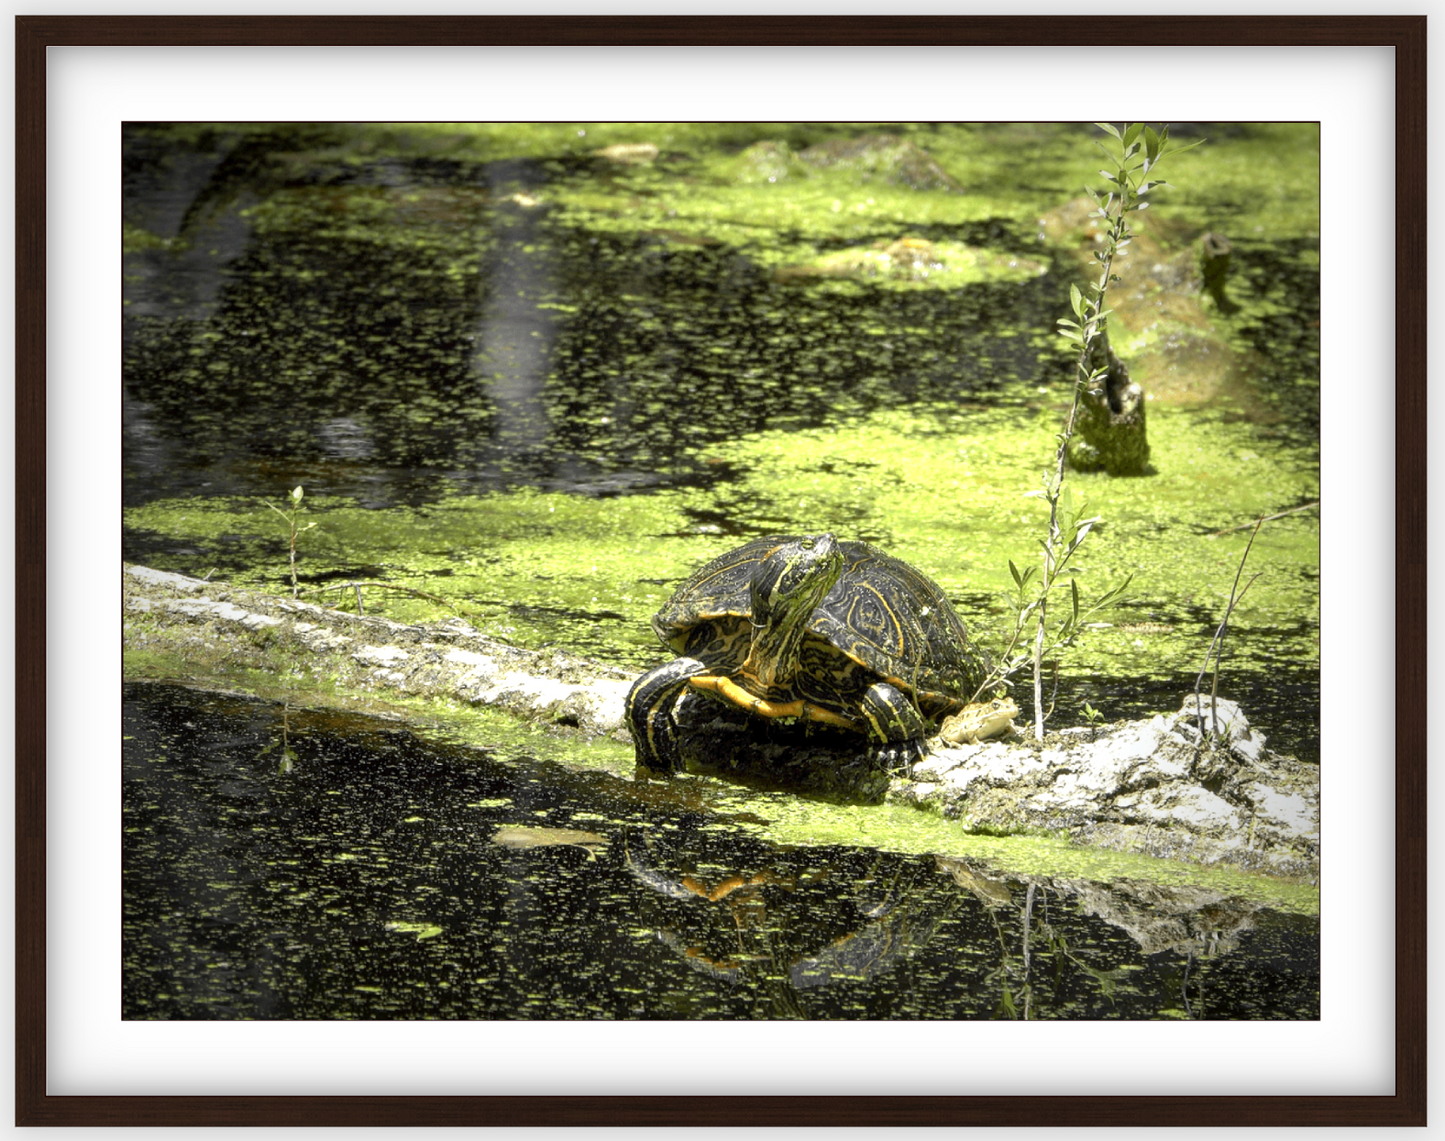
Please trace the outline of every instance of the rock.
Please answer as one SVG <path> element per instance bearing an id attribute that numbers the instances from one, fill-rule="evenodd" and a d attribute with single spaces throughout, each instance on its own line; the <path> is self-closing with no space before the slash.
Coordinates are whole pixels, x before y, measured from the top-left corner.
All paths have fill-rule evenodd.
<path id="1" fill-rule="evenodd" d="M 1234 311 L 1235 306 L 1223 296 L 1223 274 L 1228 270 L 1227 239 L 1215 232 L 1201 236 L 1198 228 L 1169 218 L 1158 202 L 1144 216 L 1136 216 L 1131 241 L 1117 256 L 1112 271 L 1120 278 L 1107 290 L 1108 328 L 1119 344 L 1129 344 L 1128 367 L 1149 401 L 1188 406 L 1214 404 L 1226 398 L 1252 416 L 1268 414 L 1257 390 L 1251 355 L 1237 347 L 1217 317 Z M 1095 258 L 1105 237 L 1091 199 L 1081 197 L 1067 202 L 1039 218 L 1039 238 L 1072 263 L 1079 282 L 1098 279 L 1099 265 Z"/>
<path id="2" fill-rule="evenodd" d="M 619 164 L 636 165 L 651 163 L 657 159 L 660 149 L 653 143 L 635 143 L 633 144 L 616 144 L 594 150 L 590 153 L 595 157 Z"/>
<path id="3" fill-rule="evenodd" d="M 751 145 L 739 153 L 730 165 L 733 177 L 742 183 L 779 182 L 799 173 L 807 176 L 808 172 L 797 155 L 791 151 L 786 142 L 775 140 L 766 140 Z"/>
<path id="4" fill-rule="evenodd" d="M 907 778 L 895 778 L 888 789 L 890 798 L 929 806 L 974 828 L 1065 830 L 1076 842 L 1206 863 L 1224 862 L 1286 876 L 1317 877 L 1319 865 L 1319 793 L 1317 769 L 1268 750 L 1235 702 L 1217 701 L 1220 734 L 1210 740 L 1201 732 L 1195 698 L 1191 693 L 1177 713 L 1107 727 L 1052 735 L 1047 745 L 995 743 L 939 749 L 913 766 Z"/>

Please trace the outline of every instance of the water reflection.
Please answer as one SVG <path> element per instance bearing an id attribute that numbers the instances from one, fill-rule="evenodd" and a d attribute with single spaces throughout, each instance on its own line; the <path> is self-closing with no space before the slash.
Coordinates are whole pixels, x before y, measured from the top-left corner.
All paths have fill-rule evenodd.
<path id="1" fill-rule="evenodd" d="M 552 427 L 541 396 L 558 333 L 555 308 L 544 304 L 556 291 L 556 251 L 542 239 L 537 200 L 530 195 L 542 178 L 534 163 L 489 165 L 486 175 L 490 199 L 496 204 L 491 216 L 492 238 L 480 272 L 481 312 L 473 370 L 481 380 L 495 411 L 492 438 L 507 453 L 526 457 L 543 449 Z"/>
<path id="2" fill-rule="evenodd" d="M 852 846 L 779 847 L 737 818 L 707 809 L 706 784 L 687 780 L 666 791 L 505 751 L 486 752 L 425 742 L 385 721 L 303 711 L 167 686 L 133 685 L 125 690 L 123 1015 L 128 1018 L 1318 1018 L 1318 925 L 1310 919 L 1276 914 L 1207 889 L 1015 876 L 981 861 L 894 853 Z"/>

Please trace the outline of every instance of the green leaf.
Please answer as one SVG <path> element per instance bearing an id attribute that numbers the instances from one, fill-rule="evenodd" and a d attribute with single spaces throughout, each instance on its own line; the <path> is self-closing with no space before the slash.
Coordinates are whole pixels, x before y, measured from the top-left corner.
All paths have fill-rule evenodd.
<path id="1" fill-rule="evenodd" d="M 1110 124 L 1103 122 L 1096 122 L 1094 125 L 1117 139 L 1121 137 L 1119 131 Z"/>
<path id="2" fill-rule="evenodd" d="M 1148 161 L 1151 165 L 1155 162 L 1160 152 L 1161 138 L 1151 129 L 1146 126 L 1144 130 L 1145 149 Z"/>
<path id="3" fill-rule="evenodd" d="M 1017 586 L 1022 589 L 1024 584 L 1024 580 L 1015 563 L 1010 558 L 1008 565 L 1010 572 Z"/>
<path id="4" fill-rule="evenodd" d="M 1161 148 L 1160 159 L 1166 154 L 1173 155 L 1185 152 L 1203 144 L 1207 140 L 1203 139 L 1198 139 L 1187 144 L 1170 147 L 1166 150 Z"/>
<path id="5" fill-rule="evenodd" d="M 1121 138 L 1122 142 L 1127 146 L 1134 143 L 1138 138 L 1144 128 L 1144 123 L 1134 123 L 1132 124 L 1127 124 Z"/>
<path id="6" fill-rule="evenodd" d="M 1080 599 L 1078 585 L 1076 579 L 1071 577 L 1069 581 L 1070 583 L 1072 610 L 1072 622 L 1076 627 L 1079 621 Z"/>
<path id="7" fill-rule="evenodd" d="M 1060 514 L 1066 518 L 1070 517 L 1073 512 L 1073 494 L 1071 486 L 1066 485 L 1059 491 L 1058 501 Z"/>
<path id="8" fill-rule="evenodd" d="M 1097 610 L 1102 608 L 1121 596 L 1127 588 L 1132 580 L 1133 575 L 1131 573 L 1126 575 L 1125 579 L 1102 596 L 1092 609 Z"/>
<path id="9" fill-rule="evenodd" d="M 1070 299 L 1072 308 L 1076 316 L 1082 319 L 1083 315 L 1083 297 L 1076 284 L 1070 283 Z"/>

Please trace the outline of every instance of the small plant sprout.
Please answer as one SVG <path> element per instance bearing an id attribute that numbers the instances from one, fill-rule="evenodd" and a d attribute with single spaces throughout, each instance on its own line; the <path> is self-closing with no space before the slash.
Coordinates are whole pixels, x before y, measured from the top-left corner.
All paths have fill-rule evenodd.
<path id="1" fill-rule="evenodd" d="M 290 510 L 283 510 L 268 501 L 262 501 L 286 522 L 288 530 L 290 576 L 294 599 L 300 596 L 296 569 L 296 552 L 298 535 L 318 525 L 315 521 L 299 526 L 299 521 L 304 494 L 302 486 L 298 484 L 289 494 Z"/>
<path id="2" fill-rule="evenodd" d="M 1162 157 L 1199 144 L 1170 147 L 1167 126 L 1157 132 L 1141 123 L 1125 124 L 1121 129 L 1098 123 L 1108 138 L 1098 143 L 1110 162 L 1100 173 L 1109 189 L 1087 191 L 1097 207 L 1091 214 L 1107 225 L 1102 247 L 1093 254 L 1099 265 L 1098 276 L 1083 286 L 1070 286 L 1070 304 L 1074 319 L 1060 319 L 1058 334 L 1078 346 L 1072 404 L 1062 431 L 1056 436 L 1057 446 L 1053 466 L 1044 473 L 1042 489 L 1028 494 L 1042 498 L 1048 506 L 1048 523 L 1039 564 L 1022 571 L 1010 560 L 1009 567 L 1019 594 L 1015 629 L 996 675 L 1005 679 L 1027 660 L 1027 655 L 1013 656 L 1027 634 L 1032 642 L 1035 735 L 1040 740 L 1044 736 L 1043 665 L 1046 654 L 1070 644 L 1080 631 L 1082 619 L 1118 599 L 1129 583 L 1129 577 L 1087 608 L 1082 607 L 1077 578 L 1067 565 L 1100 517 L 1085 518 L 1065 481 L 1066 456 L 1078 422 L 1081 397 L 1087 392 L 1098 392 L 1109 373 L 1108 353 L 1104 350 L 1108 309 L 1103 307 L 1110 284 L 1118 279 L 1113 272 L 1115 257 L 1130 242 L 1129 216 L 1148 207 L 1144 197 L 1165 183 L 1150 177 Z M 1050 628 L 1052 595 L 1066 577 L 1070 593 L 1064 617 Z"/>
<path id="3" fill-rule="evenodd" d="M 1072 644 L 1093 616 L 1120 601 L 1132 580 L 1131 574 L 1097 597 L 1084 601 L 1072 561 L 1099 517 L 1081 518 L 1082 504 L 1065 485 L 1056 498 L 1059 543 L 1052 547 L 1040 539 L 1045 556 L 1041 563 L 1020 568 L 1012 559 L 1007 564 L 1016 589 L 1012 605 L 1014 621 L 1005 649 L 980 691 L 1032 664 L 1034 670 L 1035 734 L 1042 740 L 1043 722 L 1042 665 L 1047 658 Z M 1068 584 L 1067 606 L 1056 606 L 1051 617 L 1046 610 L 1048 601 L 1065 579 Z"/>

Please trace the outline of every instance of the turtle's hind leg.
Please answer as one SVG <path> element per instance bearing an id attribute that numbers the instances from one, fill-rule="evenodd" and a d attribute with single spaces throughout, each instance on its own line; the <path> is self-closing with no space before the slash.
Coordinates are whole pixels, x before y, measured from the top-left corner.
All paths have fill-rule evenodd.
<path id="1" fill-rule="evenodd" d="M 653 775 L 669 777 L 683 768 L 672 709 L 689 679 L 708 670 L 708 664 L 696 658 L 679 657 L 642 675 L 632 686 L 627 696 L 627 722 L 635 747 L 638 767 Z"/>

